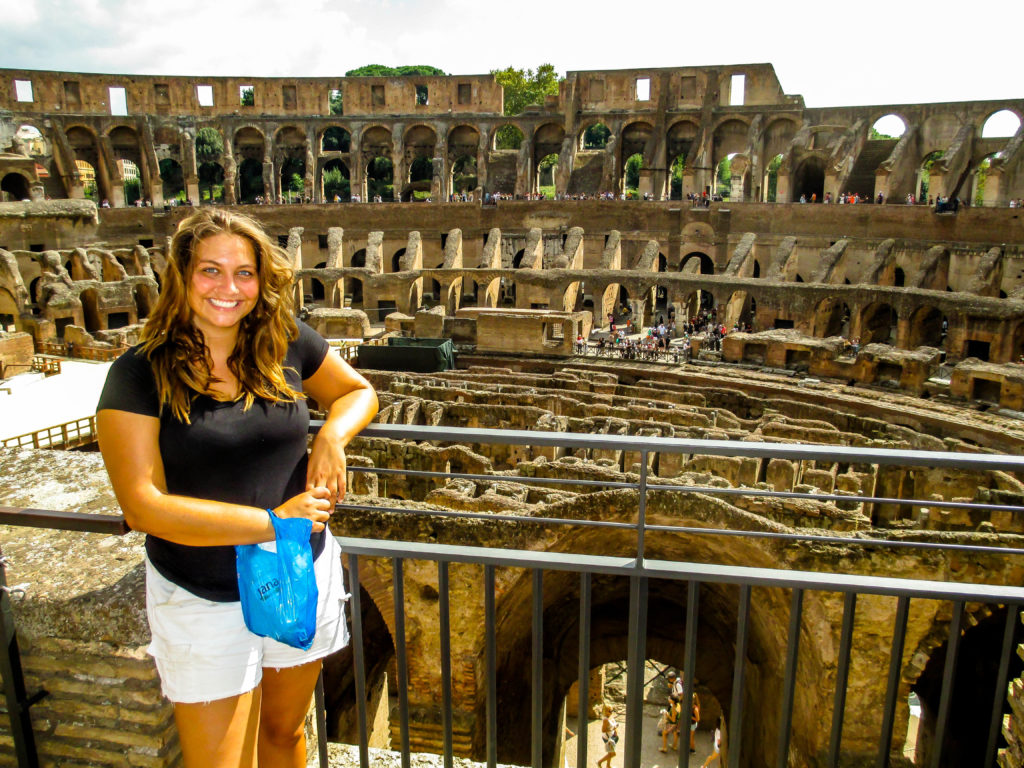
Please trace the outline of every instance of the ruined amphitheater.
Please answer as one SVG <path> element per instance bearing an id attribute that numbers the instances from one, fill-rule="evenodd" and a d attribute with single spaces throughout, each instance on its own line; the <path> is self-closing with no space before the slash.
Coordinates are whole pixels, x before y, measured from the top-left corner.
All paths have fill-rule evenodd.
<path id="1" fill-rule="evenodd" d="M 296 299 L 307 322 L 352 355 L 380 393 L 380 428 L 352 442 L 349 506 L 331 521 L 335 534 L 363 539 L 629 558 L 636 550 L 635 529 L 591 524 L 634 523 L 641 507 L 649 525 L 643 556 L 655 561 L 1017 587 L 1023 579 L 1024 475 L 1016 470 L 918 466 L 859 460 L 848 448 L 1017 456 L 1024 441 L 1024 211 L 1008 203 L 1024 195 L 1024 127 L 1001 139 L 984 136 L 986 121 L 998 111 L 1024 117 L 1024 101 L 811 108 L 783 91 L 770 65 L 567 73 L 557 96 L 507 117 L 494 77 L 285 79 L 156 77 L 0 70 L 0 187 L 13 202 L 0 203 L 0 357 L 5 380 L 66 358 L 107 361 L 133 342 L 159 292 L 167 239 L 195 203 L 237 206 L 262 220 L 297 268 Z M 13 607 L 28 687 L 49 691 L 30 711 L 43 765 L 171 766 L 180 763 L 172 715 L 146 653 L 141 537 L 12 526 L 2 527 L 8 582 L 26 585 Z M 1024 641 L 1013 604 L 913 599 L 906 614 L 889 764 L 982 765 L 996 680 L 1010 675 L 1000 766 L 1022 765 L 1022 663 L 1000 670 L 1007 626 L 1014 645 Z M 849 638 L 841 592 L 808 589 L 803 597 L 787 765 L 875 765 L 897 605 L 892 595 L 861 595 Z M 493 694 L 501 717 L 496 755 L 501 764 L 538 764 L 531 742 L 531 573 L 523 568 L 496 568 L 497 692 L 486 689 L 485 570 L 472 562 L 451 565 L 451 725 L 453 754 L 487 760 L 486 700 Z M 362 557 L 358 572 L 371 745 L 398 747 L 404 735 L 394 698 L 397 674 L 404 677 L 412 751 L 442 752 L 446 717 L 442 705 L 437 568 L 411 557 L 402 570 L 404 625 L 399 634 L 392 560 Z M 702 703 L 702 733 L 732 715 L 739 590 L 705 581 L 695 602 L 684 580 L 651 580 L 645 608 L 645 658 L 682 668 L 689 608 L 697 621 L 694 675 Z M 775 765 L 791 608 L 789 590 L 758 588 L 750 608 L 742 729 L 726 739 L 745 767 Z M 99 455 L 88 450 L 62 451 L 50 449 L 0 447 L 0 500 L 5 522 L 18 522 L 12 507 L 117 514 Z M 578 685 L 579 588 L 572 573 L 553 570 L 543 578 L 542 765 L 562 765 L 564 717 Z M 593 671 L 630 656 L 631 581 L 606 574 L 594 576 L 589 651 Z M 356 732 L 352 655 L 331 659 L 325 673 L 327 733 L 351 744 Z M 674 321 L 679 336 L 660 354 L 625 356 L 610 347 L 610 321 L 633 332 Z M 815 460 L 709 448 L 763 443 L 830 446 Z M 537 432 L 536 444 L 444 440 L 444 429 Z M 839 751 L 827 704 L 841 677 L 847 685 Z M 981 202 L 953 210 L 906 203 L 909 194 Z M 544 432 L 608 438 L 597 447 L 546 443 Z M 903 120 L 901 138 L 872 138 L 872 126 L 887 114 Z M 215 155 L 196 153 L 197 133 L 213 127 L 223 142 Z M 637 199 L 624 199 L 627 160 L 639 153 Z M 0 721 L 0 764 L 16 764 L 12 739 Z M 688 320 L 702 315 L 726 330 L 722 338 L 702 327 L 682 334 Z M 402 439 L 400 427 L 438 428 L 441 438 Z M 330 170 L 348 180 L 336 203 L 324 177 Z M 956 659 L 954 697 L 942 695 L 950 658 Z M 731 176 L 727 201 L 716 170 L 728 157 Z M 511 125 L 519 148 L 503 149 L 496 135 Z M 599 122 L 608 132 L 596 148 L 585 136 Z M 705 441 L 710 450 L 680 449 L 672 440 Z M 371 202 L 386 180 L 396 202 Z M 455 367 L 433 363 L 448 341 Z M 848 193 L 869 204 L 823 204 Z M 541 186 L 553 186 L 556 199 L 537 199 Z M 407 669 L 397 668 L 399 635 Z M 658 487 L 638 495 L 638 479 Z"/>

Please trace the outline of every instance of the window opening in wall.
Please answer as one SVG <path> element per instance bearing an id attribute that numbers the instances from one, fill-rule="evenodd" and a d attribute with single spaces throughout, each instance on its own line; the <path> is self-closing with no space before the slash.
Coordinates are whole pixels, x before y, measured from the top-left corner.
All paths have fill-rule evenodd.
<path id="1" fill-rule="evenodd" d="M 45 250 L 45 244 L 30 244 L 29 247 L 30 252 L 41 253 Z"/>
<path id="2" fill-rule="evenodd" d="M 157 107 L 166 107 L 170 106 L 169 86 L 166 84 L 154 84 L 154 101 Z"/>
<path id="3" fill-rule="evenodd" d="M 152 248 L 154 244 L 154 240 L 149 238 L 142 238 L 138 240 L 139 245 L 145 248 Z"/>
<path id="4" fill-rule="evenodd" d="M 108 88 L 109 98 L 110 114 L 116 116 L 124 116 L 128 114 L 127 105 L 126 89 L 123 87 L 112 86 Z"/>
<path id="5" fill-rule="evenodd" d="M 200 107 L 210 107 L 214 106 L 214 102 L 213 89 L 211 85 L 196 85 L 197 95 L 197 99 Z"/>
<path id="6" fill-rule="evenodd" d="M 288 235 L 278 235 L 277 237 L 278 245 L 283 248 L 286 248 L 288 244 Z"/>
<path id="7" fill-rule="evenodd" d="M 992 114 L 985 122 L 982 129 L 982 138 L 997 138 L 1010 137 L 1014 136 L 1020 127 L 1022 121 L 1011 110 L 1001 110 Z"/>
<path id="8" fill-rule="evenodd" d="M 589 97 L 591 101 L 603 101 L 605 97 L 605 83 L 603 79 L 595 79 L 590 82 L 589 89 Z"/>
<path id="9" fill-rule="evenodd" d="M 383 85 L 371 85 L 371 100 L 372 106 L 385 106 L 385 94 Z"/>
<path id="10" fill-rule="evenodd" d="M 730 106 L 740 106 L 744 104 L 745 90 L 745 75 L 741 74 L 731 76 L 730 99 Z"/>
<path id="11" fill-rule="evenodd" d="M 325 234 L 317 234 L 318 242 L 318 248 L 325 251 L 328 247 L 328 236 Z"/>
<path id="12" fill-rule="evenodd" d="M 19 80 L 14 80 L 16 99 L 17 102 L 33 102 L 33 95 L 32 82 L 29 80 Z"/>
<path id="13" fill-rule="evenodd" d="M 335 115 L 343 115 L 343 97 L 341 89 L 333 89 L 329 91 L 329 104 L 330 114 Z"/>
<path id="14" fill-rule="evenodd" d="M 471 103 L 472 93 L 472 89 L 470 84 L 460 84 L 458 86 L 458 104 L 463 105 L 467 105 Z"/>
<path id="15" fill-rule="evenodd" d="M 254 90 L 254 86 L 250 85 L 241 85 L 239 88 L 239 102 L 240 106 L 244 106 L 251 107 L 255 105 Z"/>
<path id="16" fill-rule="evenodd" d="M 416 105 L 428 105 L 428 87 L 424 85 L 415 85 L 416 95 Z"/>
<path id="17" fill-rule="evenodd" d="M 637 78 L 636 83 L 636 101 L 650 101 L 650 78 Z"/>

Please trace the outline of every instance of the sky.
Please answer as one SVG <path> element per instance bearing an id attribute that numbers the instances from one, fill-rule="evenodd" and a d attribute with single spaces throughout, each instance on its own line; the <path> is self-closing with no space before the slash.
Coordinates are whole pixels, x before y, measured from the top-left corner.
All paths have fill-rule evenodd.
<path id="1" fill-rule="evenodd" d="M 551 62 L 560 74 L 573 70 L 773 63 L 785 93 L 802 95 L 808 107 L 842 106 L 1024 98 L 1020 51 L 999 29 L 1018 35 L 1024 21 L 1024 3 L 1019 0 L 974 0 L 951 11 L 906 0 L 816 3 L 781 0 L 732 0 L 728 3 L 651 0 L 610 4 L 566 0 L 208 0 L 4 0 L 0 32 L 0 68 L 166 75 L 332 77 L 366 64 L 430 64 L 453 74 L 478 74 L 511 66 L 525 69 Z"/>

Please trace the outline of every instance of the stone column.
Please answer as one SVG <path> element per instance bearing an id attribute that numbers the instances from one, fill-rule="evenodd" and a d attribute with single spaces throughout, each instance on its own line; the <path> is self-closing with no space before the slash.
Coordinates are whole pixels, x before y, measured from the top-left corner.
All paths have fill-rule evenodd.
<path id="1" fill-rule="evenodd" d="M 237 199 L 235 186 L 237 170 L 233 152 L 232 142 L 225 139 L 222 159 L 224 170 L 224 184 L 223 199 L 224 203 L 231 205 L 235 204 Z"/>
<path id="2" fill-rule="evenodd" d="M 517 196 L 524 196 L 534 190 L 533 167 L 533 159 L 534 149 L 532 140 L 525 137 L 520 146 L 516 169 L 516 179 L 514 193 Z"/>
<path id="3" fill-rule="evenodd" d="M 182 131 L 181 147 L 182 167 L 186 198 L 198 205 L 199 199 L 198 177 L 194 138 L 190 132 Z"/>
<path id="4" fill-rule="evenodd" d="M 270 138 L 265 138 L 262 174 L 264 192 L 264 199 L 266 203 L 271 203 L 276 202 L 276 195 L 275 191 L 277 186 L 275 182 L 274 164 L 272 158 L 272 150 Z"/>
<path id="5" fill-rule="evenodd" d="M 316 203 L 322 203 L 322 185 L 315 183 L 319 177 L 317 165 L 318 159 L 313 144 L 307 132 L 305 143 L 305 164 L 304 195 Z"/>
<path id="6" fill-rule="evenodd" d="M 481 202 L 483 194 L 489 190 L 488 181 L 488 158 L 489 156 L 487 130 L 480 133 L 476 158 L 477 182 L 476 188 L 477 196 L 477 202 Z"/>
<path id="7" fill-rule="evenodd" d="M 353 127 L 350 138 L 349 155 L 349 170 L 350 196 L 354 194 L 359 196 L 365 201 L 365 175 L 364 171 L 366 160 L 361 151 L 361 128 Z"/>

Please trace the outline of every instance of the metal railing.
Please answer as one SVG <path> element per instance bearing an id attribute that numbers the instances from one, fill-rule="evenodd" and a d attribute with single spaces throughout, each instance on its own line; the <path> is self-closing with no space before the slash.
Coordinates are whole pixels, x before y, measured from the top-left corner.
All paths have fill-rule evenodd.
<path id="1" fill-rule="evenodd" d="M 85 418 L 49 427 L 29 433 L 0 439 L 0 446 L 5 448 L 28 447 L 39 449 L 69 449 L 89 444 L 96 440 L 96 419 L 94 415 Z"/>
<path id="2" fill-rule="evenodd" d="M 745 698 L 753 589 L 789 590 L 789 611 L 784 670 L 777 702 L 764 702 L 778 714 L 778 728 L 772 763 L 782 768 L 789 764 L 804 598 L 811 592 L 830 592 L 844 595 L 826 765 L 839 766 L 857 603 L 862 596 L 886 595 L 896 597 L 889 666 L 875 764 L 887 767 L 893 743 L 905 643 L 912 600 L 948 601 L 952 607 L 940 693 L 934 720 L 929 765 L 938 768 L 949 726 L 964 611 L 968 603 L 1007 606 L 998 671 L 985 740 L 985 766 L 994 765 L 1024 587 L 652 559 L 647 554 L 647 534 L 669 532 L 689 536 L 728 536 L 859 547 L 948 551 L 963 556 L 1024 558 L 1019 536 L 977 545 L 931 539 L 821 533 L 804 529 L 738 530 L 657 524 L 648 519 L 648 496 L 654 493 L 755 496 L 833 501 L 1024 512 L 1020 506 L 818 493 L 777 492 L 763 488 L 706 487 L 651 482 L 648 457 L 655 453 L 677 452 L 693 455 L 952 468 L 975 471 L 1024 472 L 1024 456 L 889 450 L 833 446 L 370 424 L 361 437 L 466 444 L 514 445 L 571 450 L 624 451 L 638 456 L 639 475 L 601 480 L 412 470 L 403 468 L 349 467 L 352 473 L 425 477 L 442 482 L 452 479 L 567 486 L 582 491 L 626 489 L 636 492 L 635 519 L 569 519 L 511 514 L 344 503 L 338 509 L 425 516 L 521 525 L 585 527 L 635 533 L 635 548 L 615 555 L 542 551 L 340 537 L 350 581 L 355 704 L 360 765 L 369 766 L 366 663 L 359 573 L 361 557 L 390 560 L 394 602 L 393 639 L 398 682 L 397 726 L 401 765 L 411 765 L 409 683 L 403 572 L 406 561 L 436 562 L 438 585 L 442 751 L 445 768 L 454 765 L 449 569 L 454 563 L 483 566 L 484 614 L 485 763 L 497 766 L 498 746 L 497 569 L 520 568 L 531 573 L 530 765 L 545 768 L 544 671 L 544 572 L 576 573 L 579 580 L 578 701 L 589 701 L 590 641 L 594 577 L 618 576 L 628 581 L 627 674 L 625 732 L 620 748 L 625 768 L 639 768 L 641 763 L 643 694 L 649 596 L 661 585 L 686 583 L 683 680 L 695 680 L 701 585 L 725 586 L 738 592 L 730 697 L 721 702 L 727 728 L 721 760 L 731 768 L 751 763 L 743 751 L 742 734 L 751 724 Z M 0 509 L 0 523 L 73 527 L 75 514 Z M 327 764 L 323 691 L 317 686 L 321 765 Z M 576 765 L 587 765 L 587 740 L 581 726 Z M 679 766 L 691 764 L 685 747 L 679 753 Z M 692 689 L 688 688 L 682 710 L 688 713 Z M 54 515 L 71 515 L 68 522 L 54 521 Z"/>

